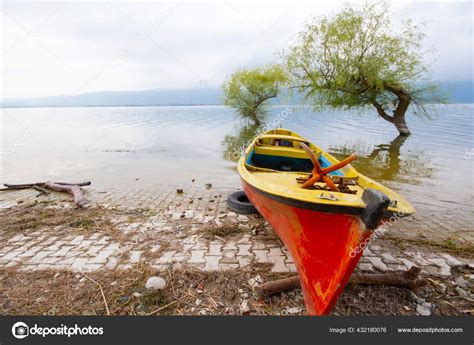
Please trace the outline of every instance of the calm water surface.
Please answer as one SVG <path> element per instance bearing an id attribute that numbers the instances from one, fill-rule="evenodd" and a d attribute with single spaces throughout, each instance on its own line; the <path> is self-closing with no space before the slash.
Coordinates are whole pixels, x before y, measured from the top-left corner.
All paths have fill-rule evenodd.
<path id="1" fill-rule="evenodd" d="M 144 188 L 154 184 L 188 185 L 194 177 L 197 185 L 211 182 L 214 186 L 235 187 L 239 185 L 235 164 L 238 148 L 254 136 L 258 129 L 239 120 L 231 109 L 221 106 L 192 106 L 188 107 L 119 107 L 2 109 L 0 118 L 1 134 L 1 160 L 0 183 L 20 183 L 53 180 L 77 181 L 91 180 L 96 187 Z M 379 119 L 370 110 L 367 115 L 326 112 L 314 113 L 310 108 L 290 106 L 291 113 L 280 123 L 283 127 L 294 130 L 340 158 L 355 152 L 361 157 L 353 165 L 361 172 L 400 191 L 417 206 L 428 205 L 439 207 L 465 207 L 474 204 L 473 182 L 474 146 L 474 105 L 458 105 L 434 106 L 430 112 L 434 115 L 430 121 L 409 116 L 408 121 L 413 134 L 407 138 L 397 138 L 397 133 L 391 125 Z M 266 120 L 272 121 L 288 107 L 275 105 Z"/>

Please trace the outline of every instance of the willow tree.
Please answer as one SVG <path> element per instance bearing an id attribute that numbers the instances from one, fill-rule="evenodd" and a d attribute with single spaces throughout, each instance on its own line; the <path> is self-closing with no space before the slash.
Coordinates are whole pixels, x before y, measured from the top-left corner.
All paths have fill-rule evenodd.
<path id="1" fill-rule="evenodd" d="M 317 108 L 327 106 L 339 109 L 348 109 L 374 107 L 380 117 L 394 125 L 401 135 L 410 135 L 405 118 L 407 110 L 411 104 L 415 105 L 415 114 L 428 115 L 423 105 L 426 101 L 443 101 L 437 92 L 436 86 L 427 79 L 427 67 L 423 61 L 424 52 L 420 44 L 425 35 L 410 21 L 403 22 L 397 32 L 393 31 L 389 9 L 386 3 L 377 2 L 372 4 L 368 3 L 357 9 L 348 4 L 342 11 L 331 17 L 324 17 L 313 21 L 307 25 L 297 38 L 295 44 L 283 52 L 284 64 L 290 77 L 289 83 L 291 87 L 303 93 L 307 101 Z"/>
<path id="2" fill-rule="evenodd" d="M 251 69 L 242 69 L 235 72 L 231 75 L 229 79 L 225 81 L 223 86 L 224 96 L 224 104 L 236 109 L 239 115 L 243 117 L 252 119 L 256 125 L 260 125 L 263 118 L 267 112 L 270 99 L 276 97 L 282 84 L 288 80 L 282 68 L 278 65 L 267 65 L 269 66 Z"/>

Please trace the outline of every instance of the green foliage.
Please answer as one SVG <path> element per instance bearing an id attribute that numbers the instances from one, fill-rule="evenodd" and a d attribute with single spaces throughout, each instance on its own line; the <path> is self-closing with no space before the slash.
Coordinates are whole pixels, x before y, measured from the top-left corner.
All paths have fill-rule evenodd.
<path id="1" fill-rule="evenodd" d="M 277 96 L 281 84 L 287 82 L 287 77 L 282 68 L 277 65 L 269 65 L 261 68 L 247 69 L 242 69 L 234 72 L 228 80 L 226 80 L 223 86 L 224 96 L 224 104 L 235 108 L 242 117 L 252 119 L 256 125 L 260 123 L 266 113 L 269 100 Z"/>
<path id="2" fill-rule="evenodd" d="M 422 50 L 420 43 L 425 36 L 411 20 L 404 21 L 397 33 L 392 31 L 391 18 L 388 5 L 384 2 L 366 3 L 358 9 L 348 5 L 340 12 L 333 17 L 316 19 L 301 32 L 295 44 L 283 52 L 284 65 L 289 75 L 289 83 L 291 87 L 304 93 L 307 100 L 317 108 L 325 106 L 344 109 L 361 108 L 370 105 L 375 106 L 380 116 L 392 123 L 393 119 L 389 112 L 403 117 L 410 102 L 417 104 L 419 113 L 426 113 L 421 103 L 428 101 L 444 101 L 437 93 L 436 85 L 423 79 L 427 74 L 427 67 L 423 61 L 423 55 L 427 52 Z"/>

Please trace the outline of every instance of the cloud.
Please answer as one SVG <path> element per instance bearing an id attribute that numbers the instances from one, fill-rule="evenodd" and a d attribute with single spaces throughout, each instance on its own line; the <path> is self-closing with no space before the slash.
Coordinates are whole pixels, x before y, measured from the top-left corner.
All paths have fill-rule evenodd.
<path id="1" fill-rule="evenodd" d="M 63 2 L 59 3 L 6 1 L 2 3 L 2 76 L 3 98 L 34 97 L 105 90 L 131 90 L 198 87 L 204 83 L 209 86 L 218 86 L 235 68 L 271 62 L 275 56 L 300 30 L 311 17 L 335 12 L 343 4 L 334 2 L 240 3 L 185 3 Z M 417 20 L 428 19 L 426 46 L 437 48 L 437 60 L 432 66 L 433 78 L 447 80 L 472 78 L 472 3 L 446 2 L 404 2 L 394 4 L 395 19 L 403 19 L 409 16 Z"/>

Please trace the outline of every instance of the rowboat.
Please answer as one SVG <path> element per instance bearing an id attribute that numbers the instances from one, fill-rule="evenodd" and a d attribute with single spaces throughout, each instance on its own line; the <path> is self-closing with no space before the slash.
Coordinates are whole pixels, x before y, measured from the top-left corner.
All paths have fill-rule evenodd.
<path id="1" fill-rule="evenodd" d="M 299 275 L 308 315 L 323 315 L 329 313 L 358 263 L 364 249 L 377 227 L 387 221 L 414 214 L 415 210 L 404 198 L 392 190 L 361 174 L 349 164 L 357 157 L 353 155 L 340 161 L 299 135 L 289 130 L 280 128 L 266 132 L 256 137 L 247 148 L 238 163 L 238 169 L 244 190 L 248 198 L 258 211 L 270 224 L 287 249 L 293 260 Z"/>

